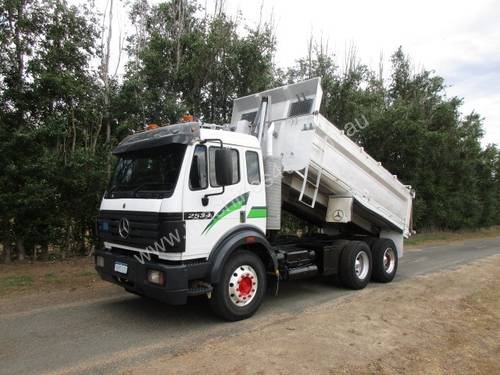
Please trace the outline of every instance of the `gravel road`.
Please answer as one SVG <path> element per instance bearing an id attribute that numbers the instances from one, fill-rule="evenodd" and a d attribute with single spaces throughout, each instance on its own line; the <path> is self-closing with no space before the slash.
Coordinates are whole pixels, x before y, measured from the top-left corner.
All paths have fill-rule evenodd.
<path id="1" fill-rule="evenodd" d="M 201 301 L 178 307 L 171 307 L 130 295 L 111 285 L 101 292 L 80 300 L 58 301 L 54 304 L 49 297 L 45 306 L 30 307 L 29 298 L 18 299 L 14 298 L 0 300 L 0 333 L 0 374 L 78 373 L 98 373 L 123 372 L 168 356 L 181 356 L 201 348 L 208 342 L 229 340 L 249 332 L 262 330 L 279 323 L 285 313 L 288 317 L 298 317 L 310 308 L 335 303 L 335 299 L 351 296 L 358 292 L 347 291 L 325 280 L 311 280 L 298 282 L 283 283 L 278 297 L 268 296 L 259 312 L 252 318 L 243 322 L 231 323 L 222 322 L 211 315 L 207 306 Z M 398 275 L 386 293 L 393 293 L 400 285 L 421 275 L 450 270 L 492 255 L 500 254 L 500 237 L 413 249 L 407 252 L 400 262 Z M 359 298 L 364 298 L 371 292 L 383 293 L 385 285 L 372 284 L 361 293 Z M 10 312 L 7 304 L 17 305 Z"/>

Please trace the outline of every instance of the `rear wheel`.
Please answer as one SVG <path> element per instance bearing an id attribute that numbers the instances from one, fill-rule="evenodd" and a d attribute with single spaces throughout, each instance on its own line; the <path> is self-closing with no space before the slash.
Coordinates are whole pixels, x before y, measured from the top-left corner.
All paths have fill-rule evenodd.
<path id="1" fill-rule="evenodd" d="M 365 242 L 357 241 L 351 241 L 343 248 L 340 258 L 339 278 L 344 286 L 351 289 L 361 289 L 367 286 L 370 279 L 372 271 L 372 258 L 370 248 Z"/>
<path id="2" fill-rule="evenodd" d="M 373 264 L 373 280 L 384 283 L 387 283 L 393 280 L 397 271 L 398 263 L 398 256 L 395 244 L 392 240 L 379 238 L 372 244 Z"/>
<path id="3" fill-rule="evenodd" d="M 230 258 L 223 268 L 220 282 L 215 286 L 210 303 L 213 311 L 219 316 L 227 320 L 234 321 L 245 319 L 251 316 L 257 311 L 261 304 L 266 288 L 266 277 L 264 265 L 259 257 L 250 251 L 238 250 Z"/>

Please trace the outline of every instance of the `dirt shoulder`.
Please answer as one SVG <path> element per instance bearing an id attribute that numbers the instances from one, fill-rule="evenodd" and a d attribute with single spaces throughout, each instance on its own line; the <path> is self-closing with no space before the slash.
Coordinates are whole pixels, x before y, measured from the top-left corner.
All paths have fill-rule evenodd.
<path id="1" fill-rule="evenodd" d="M 252 373 L 296 373 L 397 374 L 500 373 L 500 254 L 476 262 L 453 271 L 433 274 L 401 282 L 368 289 L 334 302 L 311 308 L 300 314 L 285 314 L 273 317 L 269 324 L 256 330 L 223 339 L 214 339 L 194 350 L 165 357 L 125 373 L 133 374 Z"/>

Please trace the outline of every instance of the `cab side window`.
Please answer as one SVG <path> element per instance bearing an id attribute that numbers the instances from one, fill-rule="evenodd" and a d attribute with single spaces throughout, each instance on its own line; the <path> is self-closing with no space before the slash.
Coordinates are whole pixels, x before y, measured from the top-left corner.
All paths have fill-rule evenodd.
<path id="1" fill-rule="evenodd" d="M 245 155 L 246 157 L 247 175 L 248 183 L 252 185 L 259 185 L 261 182 L 260 170 L 258 153 L 253 151 L 246 151 Z"/>
<path id="2" fill-rule="evenodd" d="M 216 187 L 221 186 L 216 183 L 215 173 L 215 152 L 217 149 L 217 147 L 210 147 L 209 152 L 209 168 L 210 184 L 212 187 Z M 232 186 L 240 181 L 239 156 L 238 150 L 234 149 L 230 149 L 232 154 L 231 157 L 233 169 L 233 180 L 231 184 Z"/>
<path id="3" fill-rule="evenodd" d="M 189 178 L 189 186 L 191 190 L 199 190 L 204 189 L 208 187 L 207 159 L 207 151 L 206 146 L 201 145 L 197 145 L 195 148 L 192 161 Z"/>

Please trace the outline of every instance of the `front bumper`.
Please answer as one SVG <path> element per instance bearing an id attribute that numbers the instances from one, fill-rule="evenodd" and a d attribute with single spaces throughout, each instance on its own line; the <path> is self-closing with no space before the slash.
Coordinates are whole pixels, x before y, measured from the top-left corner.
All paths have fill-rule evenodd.
<path id="1" fill-rule="evenodd" d="M 198 265 L 195 267 L 191 267 L 185 264 L 165 264 L 157 262 L 141 262 L 133 256 L 122 255 L 116 254 L 108 250 L 101 250 L 96 252 L 96 257 L 100 256 L 104 258 L 104 267 L 100 267 L 96 265 L 96 269 L 102 279 L 114 283 L 123 287 L 130 292 L 150 297 L 171 305 L 178 305 L 185 304 L 187 300 L 189 288 L 189 279 L 202 278 L 206 272 L 205 268 Z M 149 283 L 147 279 L 147 269 L 161 270 L 164 274 L 165 280 L 165 285 L 161 286 Z M 127 264 L 128 268 L 126 275 L 115 271 L 114 268 L 115 262 L 119 262 Z"/>

